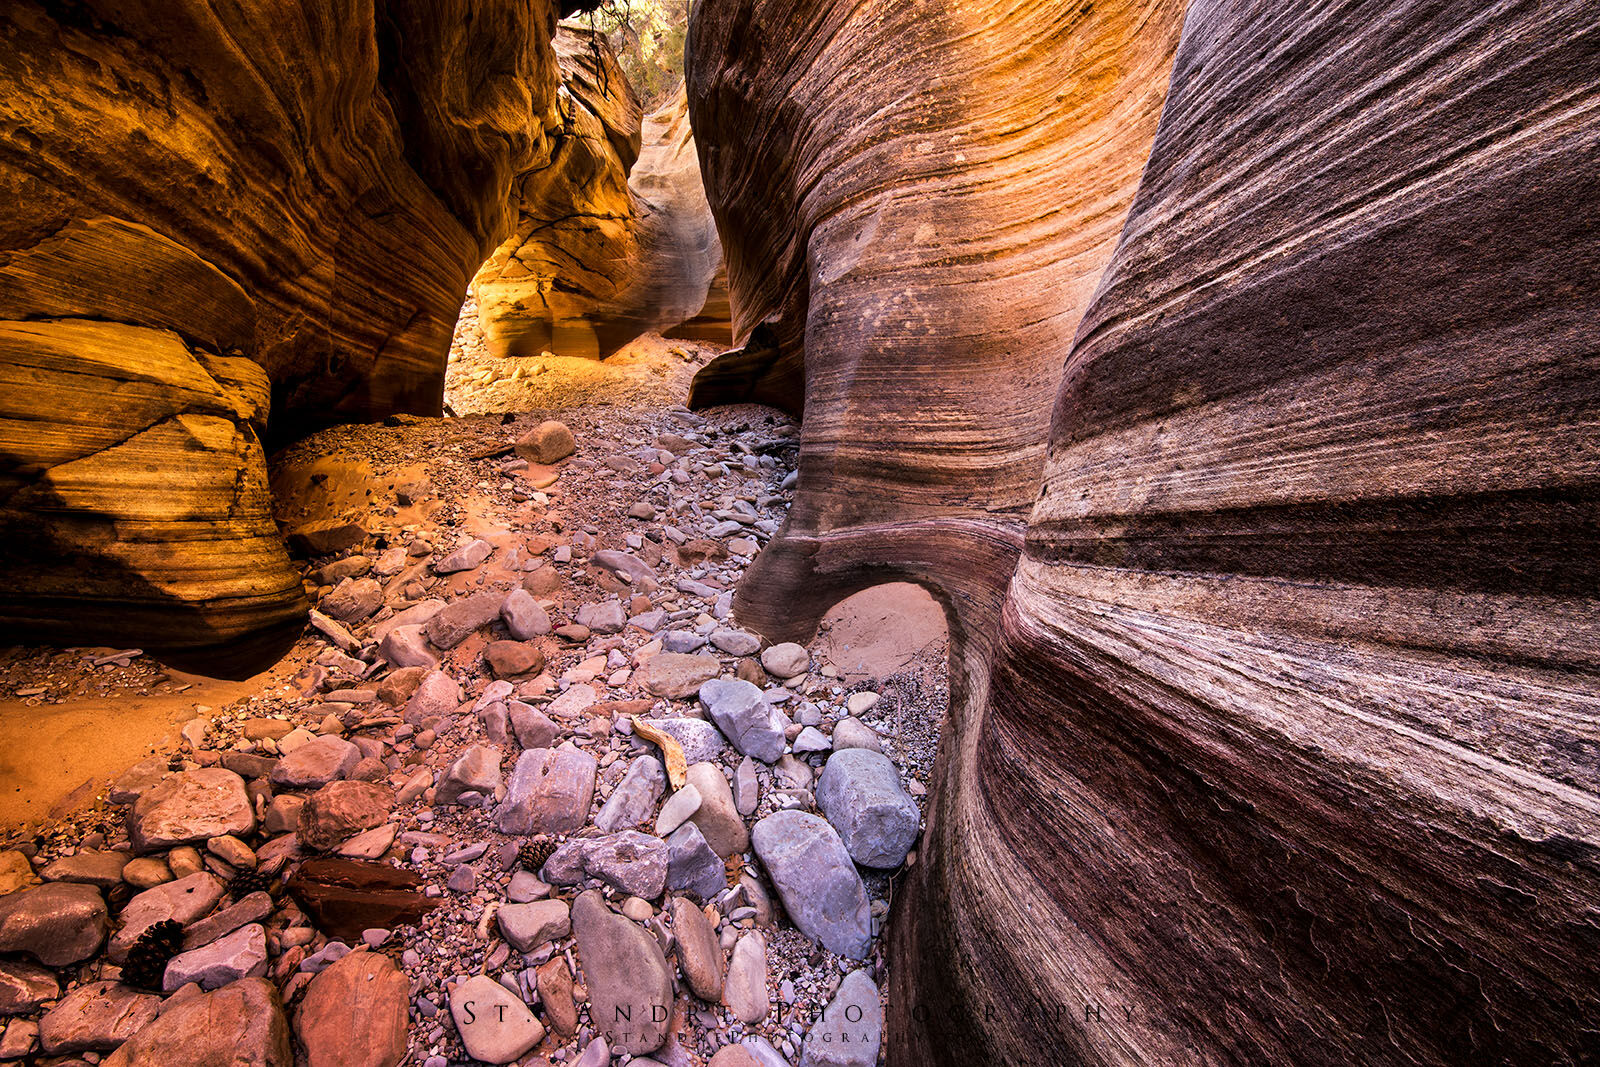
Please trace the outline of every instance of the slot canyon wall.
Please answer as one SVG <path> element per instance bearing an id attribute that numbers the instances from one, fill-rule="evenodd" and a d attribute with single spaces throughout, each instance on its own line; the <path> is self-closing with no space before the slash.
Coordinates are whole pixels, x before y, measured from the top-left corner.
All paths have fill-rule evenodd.
<path id="1" fill-rule="evenodd" d="M 689 98 L 710 200 L 723 232 L 737 349 L 700 373 L 696 403 L 755 398 L 804 413 L 798 496 L 788 524 L 739 593 L 738 616 L 776 639 L 805 639 L 825 609 L 849 591 L 897 577 L 921 581 L 943 601 L 952 624 L 952 701 L 922 856 L 896 900 L 888 1047 L 892 1064 L 1582 1064 L 1600 1050 L 1600 780 L 1600 564 L 1600 344 L 1600 28 L 1588 3 L 1110 2 L 1080 5 L 701 0 L 690 27 Z"/>
<path id="2" fill-rule="evenodd" d="M 303 595 L 270 515 L 262 442 L 269 418 L 275 431 L 397 412 L 438 413 L 450 336 L 471 273 L 514 227 L 513 181 L 548 162 L 556 126 L 555 13 L 549 1 L 459 0 L 424 5 L 356 0 L 46 4 L 20 0 L 0 10 L 0 492 L 0 634 L 5 640 L 136 643 L 219 674 L 261 664 L 305 619 Z"/>
<path id="3" fill-rule="evenodd" d="M 497 249 L 472 282 L 490 351 L 499 356 L 537 356 L 544 352 L 601 360 L 644 333 L 687 325 L 679 335 L 728 343 L 731 339 L 717 228 L 705 198 L 684 93 L 646 117 L 606 39 L 587 28 L 563 25 L 554 40 L 563 78 L 563 136 L 549 165 L 524 175 L 518 191 L 519 213 L 514 233 Z"/>

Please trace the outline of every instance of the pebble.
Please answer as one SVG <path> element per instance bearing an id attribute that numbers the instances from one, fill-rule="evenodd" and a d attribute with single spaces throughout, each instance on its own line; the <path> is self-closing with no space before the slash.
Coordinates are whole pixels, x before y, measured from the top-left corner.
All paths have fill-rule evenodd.
<path id="1" fill-rule="evenodd" d="M 789 679 L 805 674 L 809 668 L 810 658 L 808 652 L 804 646 L 789 641 L 771 646 L 762 652 L 761 657 L 762 666 L 776 678 Z"/>
<path id="2" fill-rule="evenodd" d="M 530 952 L 539 945 L 554 939 L 567 937 L 571 930 L 569 905 L 563 900 L 541 900 L 527 903 L 514 903 L 500 907 L 495 914 L 498 927 L 509 944 L 519 952 Z"/>
<path id="3" fill-rule="evenodd" d="M 683 788 L 675 792 L 662 807 L 655 822 L 655 835 L 662 837 L 669 835 L 698 810 L 702 802 L 702 796 L 694 784 L 686 784 Z"/>
<path id="4" fill-rule="evenodd" d="M 845 717 L 835 724 L 831 739 L 834 750 L 859 749 L 881 752 L 882 748 L 880 739 L 876 732 L 853 717 Z"/>

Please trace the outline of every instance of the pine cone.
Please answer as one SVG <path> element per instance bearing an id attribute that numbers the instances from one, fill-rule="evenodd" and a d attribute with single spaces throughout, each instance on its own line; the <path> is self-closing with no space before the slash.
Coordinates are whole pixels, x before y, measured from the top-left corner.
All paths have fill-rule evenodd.
<path id="1" fill-rule="evenodd" d="M 525 842 L 519 849 L 519 861 L 523 870 L 538 875 L 544 864 L 556 850 L 558 842 L 544 835 L 539 835 Z"/>
<path id="2" fill-rule="evenodd" d="M 235 875 L 228 883 L 228 893 L 235 900 L 239 900 L 254 892 L 263 891 L 270 893 L 273 883 L 272 879 L 259 870 L 245 870 Z"/>
<path id="3" fill-rule="evenodd" d="M 130 950 L 127 961 L 122 970 L 122 981 L 128 985 L 156 990 L 162 989 L 165 969 L 170 959 L 181 951 L 183 939 L 183 924 L 173 920 L 163 920 L 152 925 L 143 932 Z"/>

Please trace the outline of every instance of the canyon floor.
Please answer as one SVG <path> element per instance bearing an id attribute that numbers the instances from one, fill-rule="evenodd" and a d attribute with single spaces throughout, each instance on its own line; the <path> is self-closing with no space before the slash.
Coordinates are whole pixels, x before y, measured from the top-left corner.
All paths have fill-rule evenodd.
<path id="1" fill-rule="evenodd" d="M 879 934 L 914 845 L 946 700 L 943 613 L 921 589 L 884 585 L 840 604 L 810 646 L 766 646 L 731 614 L 732 590 L 788 509 L 798 427 L 777 411 L 751 406 L 690 413 L 680 406 L 691 375 L 719 349 L 647 336 L 606 362 L 492 358 L 471 326 L 470 306 L 447 378 L 451 417 L 329 428 L 275 455 L 272 474 L 290 526 L 315 527 L 325 550 L 346 523 L 365 528 L 305 562 L 314 624 L 279 664 L 241 683 L 176 673 L 136 650 L 13 648 L 0 653 L 0 893 L 1 1059 L 72 1065 L 160 1038 L 176 1049 L 232 1024 L 246 1046 L 262 1028 L 289 1026 L 301 1063 L 345 1063 L 341 1049 L 405 1046 L 405 1063 L 607 1064 L 775 1064 L 876 1062 L 884 966 Z M 279 993 L 285 1014 L 263 1008 L 234 983 L 261 975 Z M 372 998 L 406 983 L 405 1017 Z M 546 419 L 569 427 L 576 451 L 556 459 L 562 444 Z"/>

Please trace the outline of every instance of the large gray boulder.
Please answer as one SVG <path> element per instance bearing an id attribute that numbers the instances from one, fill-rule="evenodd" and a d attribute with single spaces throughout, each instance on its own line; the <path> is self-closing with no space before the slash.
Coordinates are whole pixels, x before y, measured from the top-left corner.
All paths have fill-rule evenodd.
<path id="1" fill-rule="evenodd" d="M 837 954 L 853 958 L 864 958 L 870 949 L 871 933 L 869 903 L 865 888 L 845 846 L 830 824 L 816 815 L 794 810 L 776 812 L 759 821 L 751 831 L 755 851 L 767 870 L 791 919 L 803 933 Z"/>
<path id="2" fill-rule="evenodd" d="M 816 791 L 817 805 L 840 836 L 854 861 L 866 867 L 893 868 L 900 866 L 917 838 L 920 814 L 914 801 L 902 786 L 897 768 L 886 756 L 869 749 L 859 748 L 836 751 L 829 759 L 819 779 Z"/>

